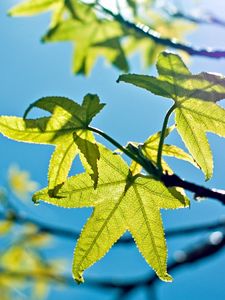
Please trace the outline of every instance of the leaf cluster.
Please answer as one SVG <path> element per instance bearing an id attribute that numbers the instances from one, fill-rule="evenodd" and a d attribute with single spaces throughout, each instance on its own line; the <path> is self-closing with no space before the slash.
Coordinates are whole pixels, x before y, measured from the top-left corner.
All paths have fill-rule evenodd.
<path id="1" fill-rule="evenodd" d="M 184 34 L 193 27 L 175 19 L 168 17 L 155 8 L 155 1 L 125 1 L 125 6 L 122 11 L 119 6 L 115 15 L 101 4 L 101 1 L 95 1 L 91 2 L 75 0 L 25 0 L 15 6 L 9 11 L 9 15 L 14 16 L 31 16 L 46 12 L 51 12 L 51 22 L 48 30 L 41 40 L 44 42 L 70 42 L 74 47 L 74 51 L 72 61 L 72 69 L 75 74 L 80 74 L 89 75 L 99 57 L 103 57 L 106 61 L 120 70 L 125 72 L 129 71 L 129 62 L 127 57 L 134 53 L 139 52 L 142 58 L 144 67 L 148 67 L 154 63 L 159 52 L 165 49 L 165 46 L 160 45 L 132 29 L 120 20 L 120 14 L 136 23 L 143 23 L 151 29 L 165 37 L 182 38 Z M 117 1 L 112 1 L 113 5 Z"/>
<path id="2" fill-rule="evenodd" d="M 160 179 L 163 174 L 173 174 L 172 170 L 162 158 L 162 156 L 173 156 L 191 163 L 196 166 L 201 168 L 208 180 L 212 174 L 212 159 L 206 135 L 207 130 L 223 136 L 225 132 L 224 128 L 225 110 L 215 103 L 225 97 L 225 80 L 222 75 L 206 73 L 192 75 L 178 55 L 162 52 L 158 59 L 157 66 L 159 77 L 131 74 L 121 75 L 118 80 L 130 83 L 148 90 L 157 95 L 172 99 L 174 103 L 165 118 L 162 131 L 152 135 L 142 144 L 133 142 L 124 147 L 103 132 L 90 126 L 91 121 L 104 107 L 97 95 L 86 94 L 81 105 L 69 99 L 61 97 L 48 97 L 35 101 L 26 111 L 23 118 L 4 116 L 0 116 L 0 132 L 9 138 L 19 141 L 53 145 L 55 149 L 49 163 L 48 186 L 34 194 L 33 199 L 36 203 L 41 200 L 54 205 L 66 208 L 93 207 L 93 213 L 83 229 L 77 244 L 74 256 L 73 269 L 74 278 L 79 282 L 83 282 L 82 272 L 103 257 L 117 240 L 128 230 L 131 234 L 139 250 L 147 262 L 162 280 L 171 281 L 171 277 L 166 270 L 167 252 L 160 212 L 160 209 L 174 209 L 187 207 L 189 202 L 182 189 L 166 187 Z M 132 159 L 130 167 L 125 161 L 121 155 L 114 153 L 96 141 L 94 134 L 98 133 Z M 175 128 L 181 136 L 191 155 L 174 145 L 165 144 L 164 140 Z M 67 178 L 72 163 L 76 155 L 79 155 L 85 169 L 84 173 Z M 30 110 L 36 107 L 51 113 L 50 116 L 33 119 L 27 119 Z M 167 129 L 168 118 L 174 111 L 175 115 L 175 125 Z"/>

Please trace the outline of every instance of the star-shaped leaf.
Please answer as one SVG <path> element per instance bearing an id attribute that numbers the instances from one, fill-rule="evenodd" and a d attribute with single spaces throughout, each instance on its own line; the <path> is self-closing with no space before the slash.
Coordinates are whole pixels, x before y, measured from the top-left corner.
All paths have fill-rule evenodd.
<path id="1" fill-rule="evenodd" d="M 61 41 L 70 41 L 75 42 L 75 49 L 73 61 L 73 70 L 74 72 L 88 75 L 93 67 L 98 57 L 102 56 L 122 70 L 127 71 L 128 69 L 128 64 L 119 39 L 125 34 L 121 26 L 116 21 L 102 20 L 98 20 L 95 16 L 90 20 L 83 19 L 85 20 L 70 19 L 66 20 L 56 27 L 49 31 L 43 40 L 48 42 Z"/>
<path id="2" fill-rule="evenodd" d="M 97 165 L 96 161 L 99 157 L 98 148 L 93 135 L 87 128 L 93 118 L 105 105 L 101 104 L 97 95 L 87 94 L 84 98 L 82 106 L 69 99 L 61 97 L 49 97 L 43 98 L 37 101 L 30 106 L 25 113 L 24 118 L 11 117 L 5 116 L 0 116 L 0 132 L 10 138 L 19 141 L 44 144 L 51 144 L 56 146 L 55 150 L 50 160 L 48 177 L 49 181 L 49 188 L 54 193 L 56 187 L 60 186 L 65 181 L 75 156 L 80 152 L 85 162 L 84 167 L 91 166 L 87 168 L 96 184 L 98 179 Z M 51 113 L 51 117 L 46 117 L 35 119 L 24 119 L 33 107 L 37 107 L 45 110 Z M 77 139 L 73 138 L 76 133 Z"/>
<path id="3" fill-rule="evenodd" d="M 99 178 L 97 188 L 94 190 L 93 183 L 89 176 L 85 173 L 70 177 L 58 191 L 56 199 L 50 196 L 48 188 L 41 190 L 34 194 L 33 199 L 35 202 L 41 200 L 62 207 L 70 208 L 83 207 L 95 207 L 93 213 L 83 229 L 75 250 L 73 266 L 73 274 L 75 279 L 79 282 L 83 282 L 82 272 L 88 268 L 106 254 L 115 242 L 128 230 L 132 235 L 141 253 L 147 262 L 155 271 L 160 278 L 165 281 L 172 281 L 171 275 L 168 275 L 166 266 L 167 252 L 162 223 L 160 213 L 160 209 L 173 209 L 186 207 L 189 203 L 187 198 L 180 193 L 174 188 L 168 189 L 160 182 L 146 176 L 131 176 L 128 166 L 120 156 L 99 145 L 100 155 L 98 162 Z"/>
<path id="4" fill-rule="evenodd" d="M 179 56 L 171 53 L 163 52 L 159 56 L 157 66 L 159 77 L 131 74 L 119 76 L 118 81 L 124 81 L 146 89 L 157 95 L 173 99 L 175 103 L 175 117 L 177 129 L 188 149 L 197 163 L 201 168 L 208 180 L 213 174 L 213 160 L 209 144 L 206 136 L 206 132 L 211 132 L 225 137 L 225 111 L 222 107 L 218 106 L 215 102 L 225 98 L 225 79 L 222 75 L 202 72 L 196 75 L 192 75 Z"/>

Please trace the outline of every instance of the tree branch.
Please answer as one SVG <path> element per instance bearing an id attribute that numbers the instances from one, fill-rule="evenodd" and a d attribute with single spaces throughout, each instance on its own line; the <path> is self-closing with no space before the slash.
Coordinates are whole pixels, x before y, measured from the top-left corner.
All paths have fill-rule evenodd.
<path id="1" fill-rule="evenodd" d="M 196 245 L 196 243 L 190 247 L 186 250 L 182 250 L 177 252 L 178 253 L 172 261 L 168 265 L 168 270 L 169 272 L 187 264 L 195 263 L 201 260 L 209 257 L 217 253 L 224 248 L 225 244 L 225 236 L 223 232 L 214 232 L 209 235 L 207 239 L 200 243 Z M 116 288 L 121 290 L 123 295 L 129 294 L 132 291 L 137 288 L 151 286 L 157 282 L 160 282 L 156 274 L 151 274 L 138 279 L 133 280 L 128 282 L 123 282 L 115 280 L 108 281 L 104 280 L 92 279 L 91 278 L 86 280 L 86 286 L 93 288 L 110 289 L 114 289 Z M 70 275 L 60 275 L 62 274 L 54 275 L 42 272 L 37 273 L 30 271 L 15 271 L 4 268 L 0 268 L 0 276 L 16 278 L 17 279 L 35 280 L 40 279 L 61 283 L 68 286 L 76 287 L 75 283 Z"/>
<path id="2" fill-rule="evenodd" d="M 194 197 L 196 200 L 202 198 L 210 198 L 215 199 L 219 201 L 225 206 L 225 191 L 223 190 L 210 189 L 184 180 L 175 174 L 170 174 L 166 173 L 166 174 L 162 173 L 148 158 L 143 155 L 141 148 L 134 145 L 131 143 L 127 145 L 129 145 L 129 152 L 125 147 L 126 151 L 125 154 L 143 167 L 146 172 L 151 176 L 155 177 L 156 180 L 160 180 L 167 187 L 180 187 L 184 189 L 194 193 Z M 104 135 L 108 136 L 108 135 L 100 133 L 104 138 Z M 121 145 L 121 151 L 123 151 L 123 147 Z M 98 133 L 98 130 L 93 131 Z M 93 128 L 89 128 L 90 130 Z M 109 139 L 106 140 L 110 141 Z"/>
<path id="3" fill-rule="evenodd" d="M 187 53 L 192 56 L 195 56 L 193 55 L 208 57 L 217 59 L 221 58 L 225 58 L 225 50 L 216 50 L 208 48 L 196 48 L 191 45 L 184 43 L 182 43 L 175 39 L 165 38 L 158 32 L 146 25 L 133 23 L 130 21 L 125 19 L 119 14 L 115 14 L 111 11 L 103 6 L 99 4 L 95 7 L 110 16 L 115 20 L 117 21 L 126 28 L 129 29 L 134 30 L 134 31 L 142 36 L 150 39 L 156 43 L 162 45 L 166 47 L 172 48 L 177 50 L 181 50 Z"/>
<path id="4" fill-rule="evenodd" d="M 61 228 L 54 225 L 50 225 L 28 217 L 27 216 L 23 216 L 15 212 L 10 211 L 7 213 L 0 212 L 0 220 L 10 220 L 18 224 L 22 225 L 31 224 L 31 223 L 37 226 L 37 233 L 45 233 L 49 234 L 63 238 L 66 238 L 74 240 L 79 238 L 79 231 Z M 166 238 L 171 238 L 189 234 L 194 234 L 204 232 L 221 229 L 225 228 L 225 218 L 221 218 L 221 220 L 209 223 L 197 225 L 187 226 L 178 228 L 170 229 L 165 230 Z M 116 245 L 128 245 L 133 244 L 133 238 L 129 236 L 119 239 Z"/>
<path id="5" fill-rule="evenodd" d="M 223 190 L 210 189 L 181 179 L 180 177 L 175 174 L 169 175 L 171 174 L 162 174 L 161 179 L 165 186 L 170 187 L 180 187 L 184 189 L 194 193 L 194 197 L 195 199 L 202 198 L 208 198 L 215 199 L 219 201 L 224 205 L 225 205 L 225 191 Z"/>
<path id="6" fill-rule="evenodd" d="M 196 15 L 192 14 L 187 14 L 179 10 L 174 6 L 170 7 L 168 7 L 164 9 L 168 15 L 174 18 L 181 19 L 194 23 L 199 25 L 200 24 L 218 25 L 224 27 L 225 27 L 225 21 L 220 19 L 217 17 L 211 14 L 205 13 L 207 14 L 201 14 Z"/>

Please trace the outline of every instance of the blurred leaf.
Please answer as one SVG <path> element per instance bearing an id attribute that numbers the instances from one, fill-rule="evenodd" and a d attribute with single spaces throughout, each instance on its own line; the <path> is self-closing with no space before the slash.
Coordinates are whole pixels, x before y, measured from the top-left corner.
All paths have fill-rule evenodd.
<path id="1" fill-rule="evenodd" d="M 57 8 L 60 6 L 61 6 L 62 0 L 26 0 L 28 1 L 24 1 L 15 6 L 9 11 L 9 15 L 14 16 L 30 16 L 44 12 L 50 10 Z"/>
<path id="2" fill-rule="evenodd" d="M 126 0 L 127 2 L 127 3 L 131 9 L 135 17 L 137 14 L 138 4 L 136 0 Z"/>
<path id="3" fill-rule="evenodd" d="M 4 189 L 6 188 L 0 187 L 0 205 L 6 206 L 8 201 L 7 191 Z"/>
<path id="4" fill-rule="evenodd" d="M 147 38 L 142 35 L 133 32 L 126 41 L 124 47 L 125 54 L 128 55 L 132 54 L 138 51 L 142 60 L 143 67 L 146 68 L 154 64 L 157 60 L 158 54 L 167 48 L 154 42 Z M 181 40 L 186 33 L 192 31 L 195 26 L 193 25 L 188 25 L 178 20 L 171 19 L 167 19 L 163 17 L 158 13 L 148 11 L 148 17 L 150 29 L 152 29 L 159 33 L 164 37 L 177 39 Z M 143 24 L 149 25 L 145 23 L 147 21 L 143 21 Z"/>
<path id="5" fill-rule="evenodd" d="M 125 55 L 121 46 L 119 38 L 123 36 L 124 33 L 120 25 L 114 21 L 107 21 L 95 19 L 90 22 L 70 19 L 63 22 L 58 26 L 48 32 L 48 34 L 42 39 L 45 41 L 70 41 L 75 42 L 75 52 L 73 60 L 73 72 L 88 75 L 91 71 L 98 57 L 102 56 L 115 66 L 124 71 L 128 71 L 128 66 Z"/>
<path id="6" fill-rule="evenodd" d="M 8 171 L 8 179 L 9 185 L 14 194 L 20 199 L 23 200 L 27 200 L 29 197 L 30 193 L 34 192 L 38 187 L 38 183 L 30 179 L 30 173 L 27 171 L 23 171 L 16 165 L 11 165 Z"/>
<path id="7" fill-rule="evenodd" d="M 46 297 L 48 293 L 49 287 L 48 283 L 45 283 L 47 282 L 42 280 L 38 280 L 34 283 L 33 288 L 33 292 L 32 299 L 35 300 L 41 300 L 46 298 L 44 297 Z"/>
<path id="8" fill-rule="evenodd" d="M 9 233 L 13 225 L 13 222 L 10 220 L 0 220 L 0 235 L 5 235 Z"/>

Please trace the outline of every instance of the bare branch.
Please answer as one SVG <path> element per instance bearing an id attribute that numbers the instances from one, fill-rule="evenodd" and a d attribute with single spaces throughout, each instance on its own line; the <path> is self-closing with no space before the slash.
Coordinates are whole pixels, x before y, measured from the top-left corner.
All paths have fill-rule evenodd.
<path id="1" fill-rule="evenodd" d="M 202 242 L 198 244 L 191 245 L 187 250 L 182 250 L 177 252 L 174 259 L 169 263 L 168 268 L 169 272 L 187 264 L 195 263 L 203 259 L 210 257 L 223 249 L 225 245 L 225 235 L 222 231 L 218 231 L 210 234 L 207 239 Z M 137 278 L 130 281 L 121 281 L 114 280 L 110 281 L 93 279 L 87 279 L 86 283 L 85 285 L 91 288 L 112 289 L 117 289 L 121 290 L 120 295 L 124 296 L 128 294 L 132 291 L 137 288 L 143 287 L 147 287 L 151 286 L 157 282 L 159 282 L 157 275 L 151 274 L 141 278 Z M 47 281 L 62 283 L 64 285 L 68 286 L 77 287 L 74 281 L 70 275 L 66 275 L 42 273 L 40 272 L 36 273 L 31 271 L 17 271 L 9 270 L 5 268 L 0 268 L 0 279 L 2 275 L 4 278 L 9 277 L 20 280 L 24 279 L 32 281 L 39 279 L 43 279 Z"/>
<path id="2" fill-rule="evenodd" d="M 194 198 L 197 199 L 204 198 L 208 198 L 215 199 L 221 202 L 221 204 L 225 205 L 225 191 L 223 190 L 210 189 L 181 179 L 180 177 L 175 174 L 170 175 L 168 174 L 162 174 L 161 179 L 164 184 L 168 187 L 180 187 L 184 189 L 194 193 Z"/>

